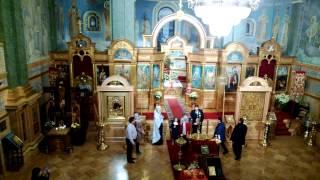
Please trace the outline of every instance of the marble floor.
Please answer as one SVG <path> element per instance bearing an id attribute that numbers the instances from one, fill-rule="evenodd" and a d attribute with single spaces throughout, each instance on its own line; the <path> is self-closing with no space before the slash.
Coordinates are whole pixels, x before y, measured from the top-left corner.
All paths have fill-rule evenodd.
<path id="1" fill-rule="evenodd" d="M 70 154 L 63 154 L 59 153 L 47 155 L 33 150 L 25 159 L 25 164 L 19 172 L 10 172 L 5 176 L 4 180 L 29 180 L 31 176 L 31 171 L 33 167 L 48 167 L 51 173 L 50 180 L 57 180 L 124 180 L 128 179 L 133 180 L 149 180 L 158 179 L 169 180 L 174 179 L 166 145 L 158 146 L 153 146 L 149 144 L 142 146 L 142 154 L 138 156 L 135 164 L 127 164 L 125 150 L 122 144 L 110 144 L 109 148 L 103 152 L 96 150 L 96 143 L 92 137 L 84 145 L 79 147 L 74 147 L 74 152 Z M 225 155 L 221 155 L 223 171 L 227 179 L 232 180 L 244 179 L 249 180 L 262 179 L 269 180 L 295 180 L 306 179 L 315 180 L 320 179 L 320 150 L 315 147 L 308 147 L 304 145 L 301 137 L 281 136 L 271 141 L 272 146 L 267 148 L 263 148 L 253 141 L 248 142 L 247 147 L 244 149 L 241 161 L 235 161 L 231 149 L 231 143 L 226 144 L 229 148 L 230 152 Z"/>

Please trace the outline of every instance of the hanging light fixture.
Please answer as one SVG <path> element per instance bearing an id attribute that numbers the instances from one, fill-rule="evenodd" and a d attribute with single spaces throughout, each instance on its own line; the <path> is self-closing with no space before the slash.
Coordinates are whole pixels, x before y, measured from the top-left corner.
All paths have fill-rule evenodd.
<path id="1" fill-rule="evenodd" d="M 246 18 L 250 15 L 251 11 L 257 9 L 261 0 L 187 0 L 188 7 L 194 10 L 196 16 L 202 19 L 205 24 L 209 25 L 209 29 L 211 34 L 219 37 L 228 35 L 230 32 L 233 26 L 238 24 L 242 20 Z"/>

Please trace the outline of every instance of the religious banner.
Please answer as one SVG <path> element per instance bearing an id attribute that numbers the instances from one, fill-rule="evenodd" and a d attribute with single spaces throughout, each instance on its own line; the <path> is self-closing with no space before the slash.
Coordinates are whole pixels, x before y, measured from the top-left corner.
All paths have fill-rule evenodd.
<path id="1" fill-rule="evenodd" d="M 305 81 L 306 77 L 305 75 L 305 71 L 293 71 L 292 74 L 292 82 L 290 90 L 290 96 L 292 96 L 296 98 L 304 95 L 305 87 Z"/>

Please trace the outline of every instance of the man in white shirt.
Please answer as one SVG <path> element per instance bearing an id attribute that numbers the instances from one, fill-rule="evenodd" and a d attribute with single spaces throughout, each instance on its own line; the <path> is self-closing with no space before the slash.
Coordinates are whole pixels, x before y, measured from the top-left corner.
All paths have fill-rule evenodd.
<path id="1" fill-rule="evenodd" d="M 129 120 L 129 124 L 127 125 L 126 132 L 126 137 L 127 153 L 127 162 L 130 163 L 134 163 L 132 156 L 133 148 L 134 144 L 135 146 L 135 141 L 137 137 L 137 133 L 136 129 L 134 125 L 134 117 L 130 117 Z"/>

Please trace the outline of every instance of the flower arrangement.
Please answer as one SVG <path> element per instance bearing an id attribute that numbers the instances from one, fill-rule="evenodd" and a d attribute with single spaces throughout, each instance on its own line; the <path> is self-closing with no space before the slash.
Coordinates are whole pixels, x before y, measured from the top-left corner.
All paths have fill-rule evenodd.
<path id="1" fill-rule="evenodd" d="M 283 105 L 289 102 L 290 98 L 290 96 L 284 93 L 279 94 L 275 95 L 276 102 L 281 105 Z"/>
<path id="2" fill-rule="evenodd" d="M 192 100 L 196 100 L 198 97 L 198 96 L 197 92 L 192 92 L 189 94 L 189 98 Z"/>
<path id="3" fill-rule="evenodd" d="M 80 128 L 80 124 L 76 122 L 74 122 L 70 125 L 72 126 L 70 127 L 75 129 L 76 128 Z"/>
<path id="4" fill-rule="evenodd" d="M 158 100 L 160 100 L 162 96 L 162 92 L 160 91 L 156 91 L 154 95 L 154 98 Z"/>

